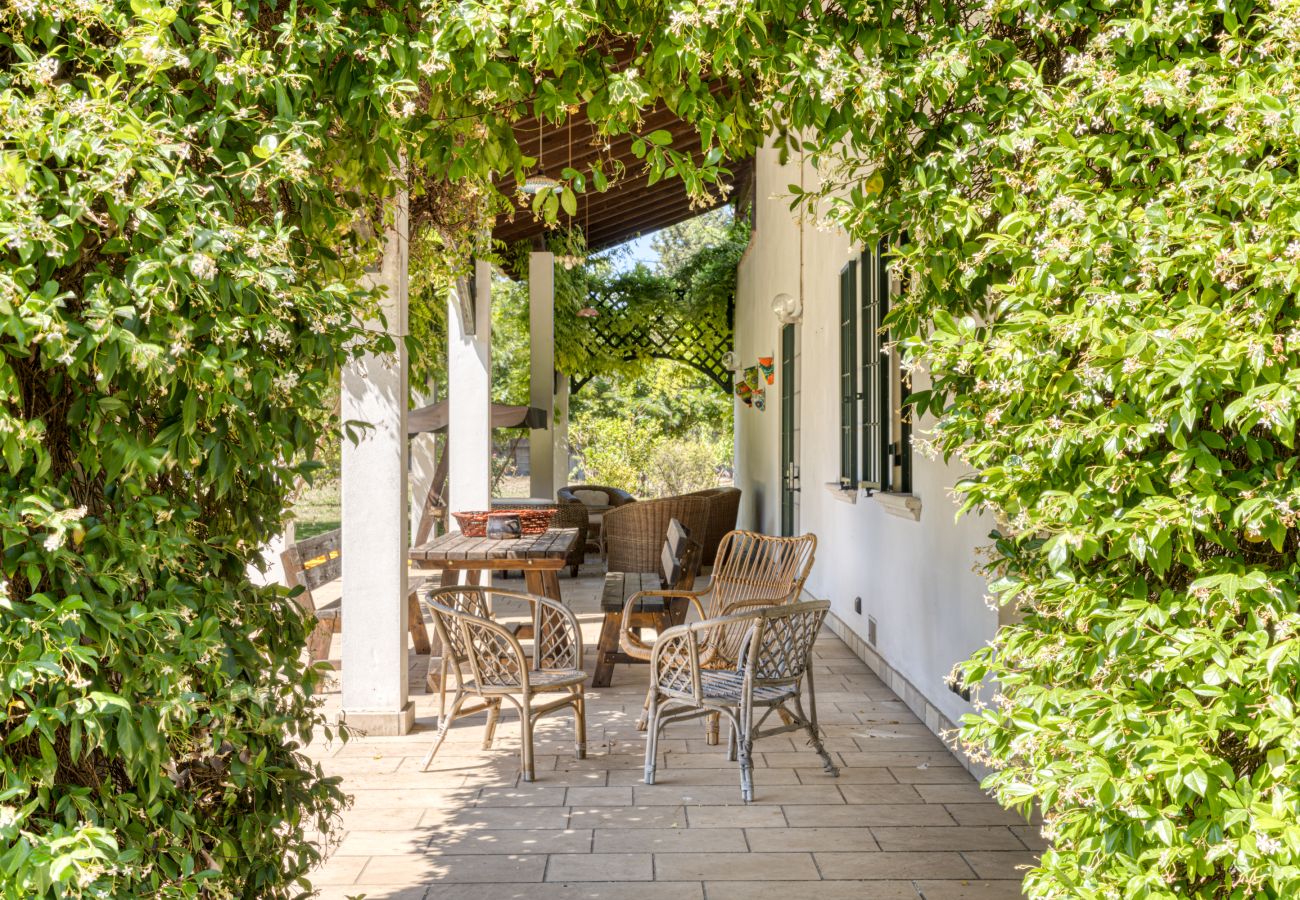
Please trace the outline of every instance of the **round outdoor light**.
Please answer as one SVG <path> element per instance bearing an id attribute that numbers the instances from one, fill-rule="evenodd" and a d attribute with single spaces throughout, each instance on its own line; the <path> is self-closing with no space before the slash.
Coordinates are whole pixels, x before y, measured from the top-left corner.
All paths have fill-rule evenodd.
<path id="1" fill-rule="evenodd" d="M 529 176 L 522 185 L 521 189 L 525 194 L 534 195 L 548 189 L 554 189 L 559 187 L 559 182 L 542 173 Z"/>
<path id="2" fill-rule="evenodd" d="M 797 324 L 801 318 L 802 308 L 799 299 L 785 292 L 776 295 L 772 302 L 771 308 L 773 313 L 782 324 Z"/>
<path id="3" fill-rule="evenodd" d="M 740 367 L 738 357 L 733 351 L 727 351 L 722 358 L 722 364 L 727 370 L 733 372 L 738 371 Z"/>

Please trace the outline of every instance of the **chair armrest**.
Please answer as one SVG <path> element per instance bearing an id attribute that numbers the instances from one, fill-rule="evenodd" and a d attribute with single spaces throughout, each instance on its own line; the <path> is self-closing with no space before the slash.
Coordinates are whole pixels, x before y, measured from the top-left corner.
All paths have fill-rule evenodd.
<path id="1" fill-rule="evenodd" d="M 651 657 L 652 677 L 659 690 L 682 696 L 688 696 L 698 703 L 702 700 L 702 691 L 700 670 L 707 661 L 704 656 L 709 652 L 712 635 L 720 629 L 724 631 L 737 630 L 743 635 L 749 634 L 756 617 L 754 613 L 741 613 L 680 625 L 667 629 L 655 643 Z"/>
<path id="2" fill-rule="evenodd" d="M 732 602 L 727 605 L 720 613 L 719 617 L 724 617 L 759 609 L 769 608 L 786 602 L 786 598 L 771 599 L 767 598 L 751 598 Z"/>
<path id="3" fill-rule="evenodd" d="M 668 629 L 655 641 L 650 658 L 652 682 L 657 690 L 680 696 L 687 696 L 697 703 L 702 699 L 699 651 L 699 634 L 694 625 L 680 625 Z"/>
<path id="4" fill-rule="evenodd" d="M 675 599 L 686 599 L 693 605 L 699 614 L 703 616 L 703 607 L 699 597 L 700 592 L 673 590 L 638 591 L 625 602 L 621 621 L 619 642 L 622 650 L 630 656 L 649 661 L 654 644 L 647 643 L 636 634 L 632 626 L 632 617 L 636 604 L 645 598 L 650 597 L 668 600 Z"/>
<path id="5" fill-rule="evenodd" d="M 545 596 L 525 595 L 533 606 L 535 662 L 537 668 L 582 669 L 584 650 L 579 623 L 574 612 L 561 603 Z M 543 667 L 543 660 L 549 660 L 552 665 Z"/>

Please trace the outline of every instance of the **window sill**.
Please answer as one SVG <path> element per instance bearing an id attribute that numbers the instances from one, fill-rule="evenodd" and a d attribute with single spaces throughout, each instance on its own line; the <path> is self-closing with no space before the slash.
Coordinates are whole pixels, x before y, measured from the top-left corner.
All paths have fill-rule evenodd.
<path id="1" fill-rule="evenodd" d="M 922 506 L 920 498 L 914 495 L 888 492 L 875 492 L 870 496 L 891 515 L 919 522 Z"/>
<path id="2" fill-rule="evenodd" d="M 838 482 L 829 482 L 824 484 L 825 489 L 830 492 L 833 497 L 841 502 L 852 504 L 856 504 L 859 491 L 855 488 L 845 488 Z"/>

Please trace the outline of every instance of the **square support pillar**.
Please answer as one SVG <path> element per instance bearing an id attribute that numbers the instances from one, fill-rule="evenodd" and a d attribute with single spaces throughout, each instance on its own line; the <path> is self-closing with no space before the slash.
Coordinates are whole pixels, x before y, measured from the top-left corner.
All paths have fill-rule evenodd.
<path id="1" fill-rule="evenodd" d="M 464 304 L 454 293 L 449 299 L 448 316 L 448 395 L 449 411 L 448 442 L 449 468 L 448 472 L 449 512 L 490 509 L 492 448 L 490 415 L 491 335 L 490 301 L 491 285 L 491 269 L 488 263 L 476 260 L 474 276 L 476 283 L 474 300 Z M 448 515 L 448 528 L 456 529 L 456 521 Z M 466 312 L 473 316 L 473 322 L 466 321 Z"/>
<path id="2" fill-rule="evenodd" d="M 556 484 L 555 411 L 554 318 L 554 255 L 549 252 L 534 252 L 529 254 L 530 388 L 530 406 L 545 410 L 547 428 L 530 430 L 530 497 L 554 499 L 558 485 Z"/>
<path id="3" fill-rule="evenodd" d="M 371 285 L 384 287 L 383 320 L 366 323 L 369 330 L 384 330 L 394 338 L 396 349 L 389 354 L 366 354 L 347 365 L 342 374 L 341 419 L 368 423 L 355 444 L 345 438 L 342 447 L 342 719 L 350 726 L 371 734 L 398 735 L 407 733 L 414 724 L 414 707 L 409 697 L 407 640 L 408 546 L 407 414 L 408 403 L 407 312 L 407 199 L 404 192 L 389 206 L 394 218 L 386 234 L 381 267 L 366 277 Z"/>

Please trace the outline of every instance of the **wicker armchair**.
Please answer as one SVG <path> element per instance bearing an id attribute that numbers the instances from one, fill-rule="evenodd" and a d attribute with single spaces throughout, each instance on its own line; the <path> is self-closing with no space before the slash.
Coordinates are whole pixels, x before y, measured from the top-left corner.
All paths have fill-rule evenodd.
<path id="1" fill-rule="evenodd" d="M 617 508 L 630 503 L 636 502 L 636 498 L 626 491 L 618 488 L 604 486 L 584 484 L 572 484 L 560 489 L 557 493 L 557 499 L 561 502 L 583 502 L 577 492 L 603 493 L 606 497 L 604 505 Z"/>
<path id="2" fill-rule="evenodd" d="M 589 528 L 589 515 L 586 506 L 579 501 L 569 501 L 561 500 L 557 506 L 556 513 L 552 521 L 552 528 L 575 528 L 578 532 L 578 539 L 566 559 L 572 577 L 577 577 L 580 567 L 585 561 Z"/>
<path id="3" fill-rule="evenodd" d="M 704 497 L 709 503 L 708 527 L 701 540 L 703 547 L 702 565 L 709 566 L 714 564 L 723 537 L 736 528 L 742 491 L 734 487 L 716 487 L 685 495 Z"/>
<path id="4" fill-rule="evenodd" d="M 726 715 L 731 725 L 727 758 L 739 761 L 742 799 L 746 804 L 753 800 L 753 743 L 755 739 L 800 730 L 806 731 L 813 748 L 821 758 L 826 773 L 839 775 L 821 740 L 817 720 L 811 651 L 829 607 L 829 601 L 812 601 L 759 609 L 667 629 L 655 644 L 652 662 L 652 684 L 644 782 L 655 784 L 658 734 L 671 722 L 706 716 Z M 718 631 L 739 631 L 744 637 L 736 665 L 728 669 L 708 669 L 702 661 Z M 761 728 L 774 711 L 779 714 L 783 724 L 765 729 Z M 808 712 L 802 704 L 802 681 L 808 681 Z"/>
<path id="5" fill-rule="evenodd" d="M 641 501 L 622 506 L 605 513 L 603 521 L 604 543 L 607 556 L 608 572 L 654 573 L 659 571 L 664 539 L 671 520 L 675 518 L 693 535 L 706 533 L 708 520 L 708 501 L 701 497 L 680 496 Z"/>
<path id="6" fill-rule="evenodd" d="M 456 685 L 449 712 L 444 699 L 434 742 L 423 762 L 422 770 L 427 770 L 456 718 L 484 711 L 488 712 L 483 749 L 491 749 L 503 700 L 518 708 L 522 727 L 521 764 L 524 782 L 534 782 L 533 732 L 537 719 L 546 714 L 570 706 L 575 716 L 575 758 L 585 759 L 586 749 L 583 648 L 579 625 L 573 613 L 559 602 L 541 596 L 476 587 L 459 586 L 430 590 L 426 602 L 442 644 L 444 665 L 455 669 Z M 493 619 L 490 602 L 498 596 L 528 602 L 533 612 L 534 658 L 530 662 L 513 632 Z M 559 697 L 534 705 L 539 695 L 559 693 Z M 469 710 L 461 706 L 473 696 L 482 704 Z"/>
<path id="7" fill-rule="evenodd" d="M 561 504 L 569 502 L 582 503 L 588 508 L 589 526 L 587 536 L 591 549 L 604 555 L 603 517 L 608 510 L 636 502 L 636 498 L 626 491 L 613 487 L 583 484 L 572 484 L 560 489 L 557 493 L 557 499 Z"/>
<path id="8" fill-rule="evenodd" d="M 739 612 L 797 601 L 814 562 L 817 539 L 813 534 L 791 537 L 778 537 L 743 531 L 732 531 L 723 538 L 709 583 L 700 590 L 647 592 L 633 596 L 626 605 L 619 642 L 622 652 L 636 659 L 651 660 L 656 644 L 647 643 L 633 626 L 632 611 L 638 601 L 651 598 L 673 599 L 682 597 L 690 603 L 699 619 L 717 620 Z M 744 629 L 738 626 L 714 628 L 701 649 L 701 664 L 710 669 L 734 667 L 744 639 Z M 706 737 L 709 744 L 718 742 L 718 722 L 716 717 L 710 719 Z M 637 723 L 638 730 L 645 728 L 649 719 L 645 715 Z M 651 708 L 648 696 L 645 709 Z"/>

